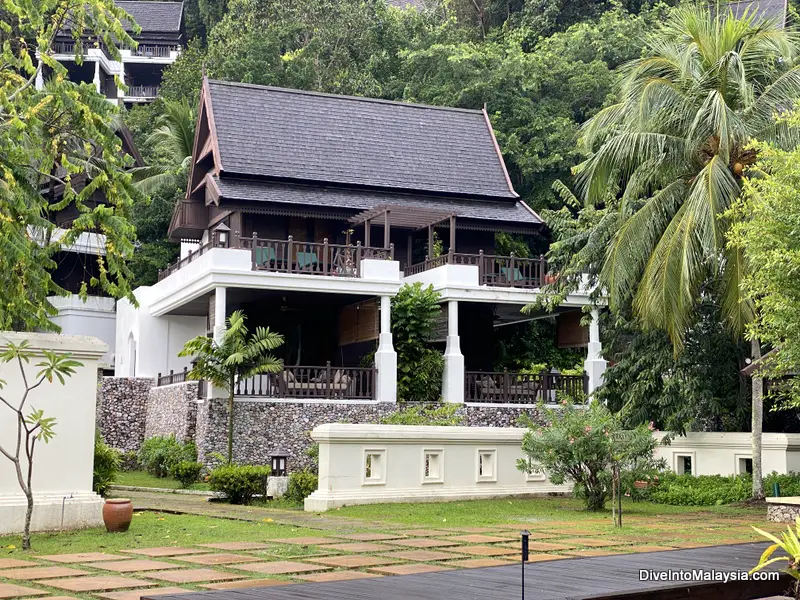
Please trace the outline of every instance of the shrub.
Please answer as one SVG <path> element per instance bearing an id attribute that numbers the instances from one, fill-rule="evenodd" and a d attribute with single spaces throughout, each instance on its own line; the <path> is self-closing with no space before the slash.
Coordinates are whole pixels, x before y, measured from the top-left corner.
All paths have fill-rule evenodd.
<path id="1" fill-rule="evenodd" d="M 752 479 L 750 475 L 727 476 L 713 475 L 694 476 L 690 475 L 678 475 L 668 471 L 661 476 L 659 485 L 648 489 L 644 495 L 650 501 L 663 504 L 694 506 L 706 506 L 727 504 L 746 501 L 752 496 Z M 779 483 L 781 495 L 786 496 L 800 495 L 800 475 L 793 473 L 782 475 L 774 472 L 764 477 L 764 485 L 767 495 L 772 495 L 772 483 Z"/>
<path id="2" fill-rule="evenodd" d="M 287 491 L 285 497 L 289 501 L 300 504 L 307 497 L 317 489 L 318 483 L 318 476 L 309 470 L 295 472 L 290 474 Z"/>
<path id="3" fill-rule="evenodd" d="M 122 453 L 120 467 L 122 471 L 137 471 L 142 469 L 139 458 L 139 453 L 133 449 Z"/>
<path id="4" fill-rule="evenodd" d="M 121 459 L 121 452 L 107 445 L 104 441 L 102 436 L 98 430 L 95 437 L 94 456 L 93 479 L 93 490 L 104 497 L 108 489 L 115 481 L 120 469 Z"/>
<path id="5" fill-rule="evenodd" d="M 652 457 L 657 443 L 648 427 L 644 425 L 632 430 L 624 430 L 617 416 L 613 415 L 603 403 L 594 402 L 587 406 L 578 407 L 567 401 L 557 408 L 542 408 L 550 425 L 544 426 L 533 424 L 528 420 L 529 431 L 524 435 L 522 449 L 529 459 L 519 459 L 518 468 L 523 471 L 544 470 L 552 482 L 558 485 L 568 480 L 573 482 L 575 495 L 584 499 L 588 510 L 601 510 L 611 493 L 611 476 L 614 463 L 618 465 L 621 474 L 640 471 L 658 464 Z"/>
<path id="6" fill-rule="evenodd" d="M 396 425 L 420 425 L 443 426 L 457 426 L 463 424 L 463 416 L 457 413 L 459 405 L 455 404 L 435 404 L 413 404 L 407 406 L 400 411 L 394 413 L 380 420 L 382 424 Z"/>
<path id="7" fill-rule="evenodd" d="M 188 461 L 184 460 L 173 465 L 170 469 L 170 475 L 181 483 L 183 487 L 188 487 L 192 484 L 198 481 L 203 465 L 194 461 Z"/>
<path id="8" fill-rule="evenodd" d="M 178 442 L 173 434 L 169 436 L 157 436 L 144 441 L 139 453 L 140 463 L 147 472 L 157 477 L 167 477 L 172 467 L 178 463 L 184 461 L 196 462 L 197 458 L 196 448 L 193 442 Z"/>
<path id="9" fill-rule="evenodd" d="M 215 468 L 210 474 L 209 483 L 212 490 L 223 493 L 231 504 L 249 504 L 255 495 L 262 494 L 266 497 L 266 491 L 267 479 L 270 473 L 270 466 L 238 465 L 225 465 Z"/>

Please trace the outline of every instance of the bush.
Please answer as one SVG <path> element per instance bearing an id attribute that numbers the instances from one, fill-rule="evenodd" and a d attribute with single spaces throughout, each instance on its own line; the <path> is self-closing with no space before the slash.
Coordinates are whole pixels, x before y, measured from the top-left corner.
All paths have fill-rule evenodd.
<path id="1" fill-rule="evenodd" d="M 270 473 L 270 466 L 238 465 L 225 465 L 216 468 L 210 474 L 209 483 L 212 490 L 223 493 L 231 504 L 249 504 L 255 495 L 261 494 L 266 498 L 266 491 L 267 479 Z"/>
<path id="2" fill-rule="evenodd" d="M 729 476 L 711 475 L 696 476 L 690 475 L 678 475 L 670 471 L 661 476 L 659 485 L 647 489 L 644 495 L 650 501 L 663 504 L 693 506 L 706 506 L 727 504 L 746 501 L 752 496 L 752 477 L 748 475 Z M 781 496 L 791 496 L 800 495 L 800 475 L 793 473 L 783 475 L 773 472 L 764 478 L 765 493 L 771 497 L 773 483 L 779 483 Z"/>
<path id="3" fill-rule="evenodd" d="M 419 425 L 442 426 L 457 426 L 463 424 L 463 416 L 458 414 L 459 404 L 437 404 L 415 404 L 409 405 L 401 410 L 383 418 L 380 423 L 391 425 Z"/>
<path id="4" fill-rule="evenodd" d="M 122 453 L 120 466 L 121 470 L 126 472 L 133 471 L 137 471 L 142 469 L 139 458 L 139 453 L 133 449 Z"/>
<path id="5" fill-rule="evenodd" d="M 297 472 L 291 473 L 289 477 L 288 488 L 285 497 L 289 501 L 300 504 L 307 497 L 317 489 L 318 485 L 318 476 L 309 470 L 305 470 Z"/>
<path id="6" fill-rule="evenodd" d="M 197 462 L 197 451 L 193 442 L 178 442 L 173 434 L 169 436 L 157 436 L 144 441 L 139 453 L 139 459 L 142 467 L 150 474 L 157 477 L 167 477 L 173 466 L 182 461 Z"/>
<path id="7" fill-rule="evenodd" d="M 632 430 L 624 430 L 617 416 L 612 414 L 604 404 L 595 401 L 587 406 L 577 407 L 566 400 L 560 408 L 543 408 L 548 426 L 526 423 L 531 429 L 524 435 L 522 449 L 528 459 L 519 459 L 518 468 L 523 471 L 544 470 L 552 483 L 559 485 L 569 480 L 573 482 L 575 495 L 584 499 L 588 510 L 601 510 L 611 493 L 611 477 L 614 464 L 618 465 L 621 475 L 650 470 L 664 461 L 654 461 L 653 455 L 657 442 L 648 427 L 644 425 Z"/>
<path id="8" fill-rule="evenodd" d="M 93 490 L 104 497 L 108 489 L 115 481 L 120 469 L 121 459 L 121 452 L 107 445 L 104 441 L 102 436 L 98 430 L 95 437 L 94 456 L 93 479 Z"/>
<path id="9" fill-rule="evenodd" d="M 183 487 L 188 487 L 199 480 L 203 465 L 194 461 L 182 461 L 173 465 L 170 469 L 170 476 L 179 481 Z"/>

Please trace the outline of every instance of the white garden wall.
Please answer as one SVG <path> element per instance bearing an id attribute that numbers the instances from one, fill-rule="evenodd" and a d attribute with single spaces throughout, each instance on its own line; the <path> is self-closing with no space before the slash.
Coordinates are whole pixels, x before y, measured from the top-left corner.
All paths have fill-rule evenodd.
<path id="1" fill-rule="evenodd" d="M 557 486 L 549 482 L 542 473 L 527 474 L 517 469 L 517 459 L 522 458 L 521 445 L 524 428 L 405 426 L 356 424 L 324 424 L 313 429 L 311 437 L 320 444 L 319 467 L 319 488 L 305 500 L 305 511 L 322 511 L 341 506 L 373 503 L 445 501 L 510 496 L 523 496 L 568 492 L 571 486 Z"/>
<path id="2" fill-rule="evenodd" d="M 83 365 L 64 384 L 46 382 L 32 392 L 26 404 L 26 415 L 32 408 L 44 410 L 45 416 L 56 418 L 55 436 L 49 443 L 37 442 L 34 459 L 33 487 L 35 503 L 32 525 L 33 530 L 47 530 L 101 525 L 103 500 L 92 491 L 93 459 L 98 362 L 107 350 L 106 344 L 95 338 L 52 334 L 0 332 L 0 349 L 5 349 L 9 340 L 17 344 L 27 338 L 35 355 L 24 369 L 29 382 L 34 381 L 44 348 L 61 354 L 68 352 Z M 0 534 L 20 532 L 23 528 L 26 500 L 19 487 L 13 463 L 0 455 Z M 14 363 L 0 363 L 0 376 L 6 383 L 1 393 L 8 402 L 19 402 L 24 388 L 18 365 Z M 0 405 L 0 443 L 5 448 L 12 447 L 16 438 L 16 424 L 13 411 Z"/>

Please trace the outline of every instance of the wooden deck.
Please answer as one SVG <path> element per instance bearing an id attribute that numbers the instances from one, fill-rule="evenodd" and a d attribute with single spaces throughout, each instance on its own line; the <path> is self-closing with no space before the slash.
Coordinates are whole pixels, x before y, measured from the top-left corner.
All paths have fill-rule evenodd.
<path id="1" fill-rule="evenodd" d="M 766 544 L 752 543 L 703 548 L 528 563 L 525 568 L 525 600 L 608 600 L 615 598 L 662 600 L 683 598 L 748 599 L 762 598 L 784 593 L 790 586 L 786 575 L 779 581 L 736 581 L 727 583 L 690 581 L 668 583 L 640 581 L 640 569 L 659 571 L 747 571 L 756 564 Z M 521 567 L 517 565 L 453 570 L 433 573 L 325 583 L 311 583 L 263 588 L 154 596 L 142 595 L 144 600 L 521 600 Z"/>

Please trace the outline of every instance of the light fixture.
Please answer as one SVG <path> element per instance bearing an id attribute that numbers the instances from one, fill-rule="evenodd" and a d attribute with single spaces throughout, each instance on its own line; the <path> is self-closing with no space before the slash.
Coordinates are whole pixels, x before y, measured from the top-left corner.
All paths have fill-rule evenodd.
<path id="1" fill-rule="evenodd" d="M 287 471 L 288 451 L 281 449 L 275 449 L 271 454 L 270 458 L 271 464 L 271 476 L 287 476 Z"/>
<path id="2" fill-rule="evenodd" d="M 230 229 L 224 222 L 217 225 L 213 232 L 217 239 L 217 243 L 218 247 L 228 247 Z"/>

